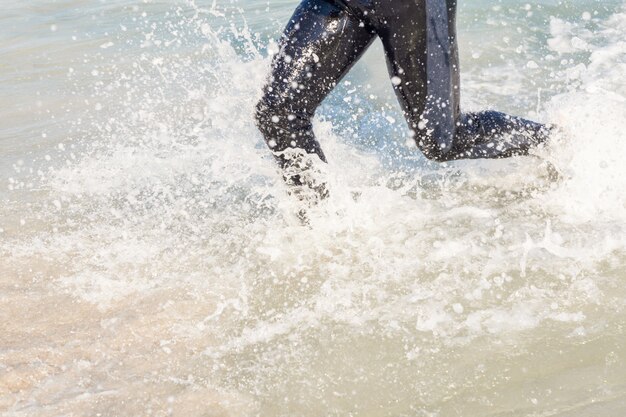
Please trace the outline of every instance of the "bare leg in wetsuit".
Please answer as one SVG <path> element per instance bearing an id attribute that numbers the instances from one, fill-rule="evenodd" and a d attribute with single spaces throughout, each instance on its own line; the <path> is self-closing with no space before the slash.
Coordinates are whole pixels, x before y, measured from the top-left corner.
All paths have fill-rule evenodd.
<path id="1" fill-rule="evenodd" d="M 427 158 L 440 162 L 460 159 L 501 158 L 527 154 L 530 149 L 546 140 L 550 129 L 541 124 L 493 111 L 461 114 L 458 54 L 455 21 L 457 0 L 304 0 L 298 7 L 287 26 L 281 41 L 281 50 L 274 58 L 271 77 L 257 106 L 256 119 L 259 128 L 282 168 L 288 184 L 310 186 L 325 195 L 325 190 L 306 174 L 307 167 L 302 164 L 302 154 L 316 154 L 324 163 L 327 159 L 313 133 L 311 121 L 318 106 L 363 54 L 377 36 L 382 40 L 392 83 L 417 145 Z"/>

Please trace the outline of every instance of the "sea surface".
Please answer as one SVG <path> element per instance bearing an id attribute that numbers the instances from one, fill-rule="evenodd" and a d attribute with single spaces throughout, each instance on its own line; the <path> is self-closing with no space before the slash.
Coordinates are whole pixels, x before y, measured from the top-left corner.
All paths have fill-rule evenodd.
<path id="1" fill-rule="evenodd" d="M 496 109 L 560 126 L 550 143 L 530 156 L 497 161 L 428 162 L 414 146 L 392 91 L 378 42 L 322 105 L 313 124 L 330 163 L 322 170 L 330 185 L 331 199 L 310 212 L 308 227 L 296 219 L 297 203 L 288 195 L 251 116 L 268 73 L 271 52 L 297 2 L 290 0 L 2 0 L 0 10 L 0 415 L 9 417 L 86 416 L 199 416 L 624 417 L 626 413 L 626 4 L 623 0 L 460 1 L 458 22 L 462 73 L 462 105 L 465 110 Z"/>

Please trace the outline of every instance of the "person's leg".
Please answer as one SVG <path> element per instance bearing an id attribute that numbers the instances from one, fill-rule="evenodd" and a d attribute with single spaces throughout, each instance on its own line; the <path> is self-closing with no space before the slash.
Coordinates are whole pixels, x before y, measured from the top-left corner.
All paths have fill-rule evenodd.
<path id="1" fill-rule="evenodd" d="M 460 114 L 460 89 L 458 55 L 456 32 L 456 0 L 420 0 L 400 3 L 396 0 L 380 0 L 381 11 L 385 12 L 384 26 L 380 31 L 387 57 L 388 66 L 395 90 L 410 126 L 414 132 L 417 145 L 428 158 L 438 161 L 472 158 L 499 158 L 527 154 L 530 149 L 544 141 L 550 131 L 543 125 L 501 113 L 491 111 L 464 114 Z"/>
<path id="2" fill-rule="evenodd" d="M 309 154 L 316 154 L 322 161 L 326 161 L 324 154 L 313 132 L 311 121 L 317 108 L 323 100 L 366 50 L 375 37 L 371 29 L 366 27 L 358 18 L 327 0 L 305 0 L 298 7 L 286 28 L 280 44 L 280 52 L 274 57 L 271 77 L 264 89 L 264 93 L 256 109 L 257 124 L 267 144 L 273 152 L 284 171 L 286 181 L 291 184 L 300 185 L 305 182 L 298 173 L 298 169 L 289 169 L 302 162 L 296 150 L 301 150 Z"/>
<path id="3" fill-rule="evenodd" d="M 545 142 L 549 137 L 552 131 L 552 126 L 542 124 L 496 111 L 484 111 L 473 113 L 463 113 L 456 133 L 454 147 L 447 156 L 447 160 L 492 158 L 492 159 L 526 155 L 534 148 Z"/>

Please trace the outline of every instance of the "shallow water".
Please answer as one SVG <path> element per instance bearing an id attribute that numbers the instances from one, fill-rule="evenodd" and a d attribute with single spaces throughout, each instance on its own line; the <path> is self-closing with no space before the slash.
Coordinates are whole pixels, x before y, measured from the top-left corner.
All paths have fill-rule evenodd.
<path id="1" fill-rule="evenodd" d="M 0 19 L 0 309 L 0 414 L 11 416 L 101 415 L 206 416 L 623 416 L 626 412 L 626 169 L 622 163 L 626 145 L 621 127 L 626 119 L 626 4 L 620 1 L 465 2 L 459 9 L 464 108 L 493 108 L 558 124 L 563 132 L 532 157 L 438 165 L 426 161 L 412 145 L 388 81 L 380 47 L 376 45 L 322 106 L 314 124 L 330 163 L 324 170 L 333 191 L 329 202 L 310 215 L 311 227 L 302 227 L 250 116 L 269 67 L 268 50 L 297 2 L 289 1 L 27 1 L 4 1 Z"/>

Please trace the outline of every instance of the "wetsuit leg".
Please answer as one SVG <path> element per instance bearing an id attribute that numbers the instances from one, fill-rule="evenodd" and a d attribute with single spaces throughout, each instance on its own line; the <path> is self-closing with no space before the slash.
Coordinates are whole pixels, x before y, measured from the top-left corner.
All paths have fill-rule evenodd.
<path id="1" fill-rule="evenodd" d="M 527 154 L 530 149 L 546 140 L 550 130 L 543 125 L 523 119 L 492 111 L 460 114 L 460 89 L 458 55 L 456 32 L 456 0 L 416 0 L 412 1 L 378 0 L 376 4 L 377 20 L 377 30 L 384 44 L 388 65 L 394 88 L 409 124 L 414 133 L 417 145 L 429 159 L 440 161 L 470 158 L 499 158 Z"/>
<path id="2" fill-rule="evenodd" d="M 289 184 L 302 185 L 303 181 L 296 168 L 290 172 L 289 168 L 300 163 L 297 156 L 290 152 L 291 149 L 300 149 L 309 154 L 316 154 L 321 160 L 326 161 L 324 154 L 313 132 L 311 121 L 316 110 L 323 100 L 365 51 L 375 38 L 373 31 L 358 18 L 328 0 L 306 0 L 301 3 L 288 23 L 280 43 L 280 52 L 274 57 L 271 76 L 269 82 L 265 87 L 263 96 L 257 106 L 256 116 L 257 124 L 270 148 L 274 153 L 285 174 L 286 180 Z"/>

